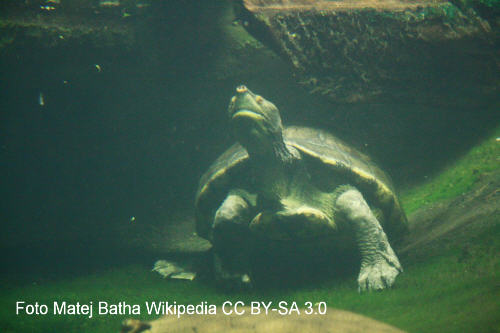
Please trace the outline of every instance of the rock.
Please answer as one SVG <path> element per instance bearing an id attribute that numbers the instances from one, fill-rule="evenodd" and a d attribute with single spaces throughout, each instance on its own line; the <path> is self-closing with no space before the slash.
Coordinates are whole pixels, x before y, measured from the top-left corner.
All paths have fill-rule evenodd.
<path id="1" fill-rule="evenodd" d="M 236 332 L 240 333 L 261 332 L 273 332 L 277 333 L 284 332 L 290 333 L 299 332 L 387 332 L 404 332 L 394 327 L 355 313 L 329 308 L 326 315 L 307 315 L 301 314 L 281 315 L 276 312 L 271 312 L 267 315 L 262 314 L 256 315 L 250 315 L 250 308 L 237 308 L 246 312 L 242 315 L 224 315 L 221 308 L 217 308 L 217 315 L 188 315 L 178 318 L 174 316 L 165 316 L 153 321 L 139 325 L 134 321 L 135 327 L 143 327 L 152 326 L 148 332 L 155 333 L 178 332 L 202 332 L 206 333 L 217 332 Z M 121 332 L 130 332 L 131 328 L 124 325 L 130 321 L 125 321 Z M 133 332 L 141 332 L 139 329 Z"/>
<path id="2" fill-rule="evenodd" d="M 296 0 L 287 1 L 267 0 L 244 0 L 242 14 L 250 23 L 246 26 L 254 35 L 270 44 L 285 58 L 289 61 L 300 78 L 301 83 L 309 87 L 311 93 L 325 95 L 337 102 L 354 102 L 385 101 L 399 99 L 408 102 L 443 104 L 473 103 L 472 99 L 478 95 L 494 96 L 500 77 L 496 63 L 498 53 L 493 46 L 499 35 L 496 23 L 482 18 L 472 7 L 459 7 L 448 1 L 432 1 L 426 0 L 410 1 L 396 0 L 360 1 L 348 0 L 334 1 L 322 0 L 318 1 Z"/>
<path id="3" fill-rule="evenodd" d="M 500 172 L 496 171 L 490 174 L 484 175 L 471 190 L 454 198 L 430 204 L 421 208 L 410 215 L 410 235 L 406 242 L 406 246 L 402 247 L 399 252 L 406 257 L 421 258 L 429 257 L 442 252 L 451 244 L 459 244 L 463 246 L 470 244 L 474 245 L 478 235 L 484 234 L 491 227 L 498 224 L 500 213 Z"/>

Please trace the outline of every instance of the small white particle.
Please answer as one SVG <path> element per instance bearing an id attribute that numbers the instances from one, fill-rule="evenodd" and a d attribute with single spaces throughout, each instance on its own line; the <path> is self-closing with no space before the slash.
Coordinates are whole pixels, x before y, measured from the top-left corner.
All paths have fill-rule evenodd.
<path id="1" fill-rule="evenodd" d="M 38 101 L 39 105 L 43 107 L 45 104 L 45 100 L 44 96 L 42 92 L 39 93 Z"/>

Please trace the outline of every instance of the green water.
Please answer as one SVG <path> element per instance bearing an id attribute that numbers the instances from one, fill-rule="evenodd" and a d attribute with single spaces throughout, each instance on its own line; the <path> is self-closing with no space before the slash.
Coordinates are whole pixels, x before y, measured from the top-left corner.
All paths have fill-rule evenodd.
<path id="1" fill-rule="evenodd" d="M 498 183 L 499 129 L 498 97 L 486 93 L 497 88 L 478 86 L 468 95 L 458 88 L 462 83 L 446 81 L 453 76 L 452 69 L 463 67 L 469 86 L 481 77 L 496 78 L 497 72 L 470 74 L 465 58 L 448 59 L 449 67 L 439 68 L 444 83 L 438 85 L 443 98 L 427 99 L 421 89 L 411 98 L 396 96 L 372 102 L 340 103 L 314 87 L 318 73 L 302 73 L 293 68 L 267 36 L 247 33 L 248 16 L 238 16 L 229 1 L 170 1 L 164 3 L 125 1 L 117 8 L 102 8 L 95 1 L 27 2 L 8 0 L 0 5 L 0 231 L 0 332 L 118 332 L 121 320 L 132 317 L 148 320 L 158 317 L 145 313 L 145 301 L 167 301 L 182 304 L 265 301 L 326 302 L 329 307 L 355 311 L 411 332 L 496 332 L 500 326 L 498 315 L 499 241 L 498 210 L 481 221 L 482 228 L 470 233 L 470 240 L 436 240 L 433 246 L 399 256 L 405 269 L 392 290 L 358 295 L 355 275 L 330 278 L 310 284 L 230 293 L 216 288 L 210 280 L 190 282 L 166 280 L 150 270 L 155 261 L 169 255 L 169 245 L 161 241 L 165 231 L 194 216 L 194 198 L 200 177 L 215 159 L 234 142 L 227 116 L 227 105 L 237 85 L 244 84 L 279 107 L 284 124 L 326 129 L 371 157 L 392 177 L 407 214 L 482 188 L 486 180 Z M 50 315 L 16 315 L 16 301 L 26 304 L 46 304 L 51 311 L 54 301 L 98 305 L 99 301 L 142 305 L 141 315 Z M 427 78 L 417 66 L 404 69 L 409 81 L 393 83 L 395 89 Z M 486 64 L 495 45 L 494 40 L 486 50 L 472 49 L 463 53 L 480 55 Z M 490 21 L 490 29 L 496 32 L 495 14 L 478 7 L 478 12 Z M 496 6 L 494 0 L 474 5 Z M 357 271 L 359 262 L 352 262 L 352 270 Z M 459 43 L 453 45 L 458 51 L 463 46 Z M 55 6 L 54 11 L 40 6 Z"/>

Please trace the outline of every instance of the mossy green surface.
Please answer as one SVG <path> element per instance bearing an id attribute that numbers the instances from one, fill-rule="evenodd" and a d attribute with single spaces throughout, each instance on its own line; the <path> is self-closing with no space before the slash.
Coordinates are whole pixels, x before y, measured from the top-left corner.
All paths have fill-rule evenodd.
<path id="1" fill-rule="evenodd" d="M 500 0 L 478 0 L 478 4 L 479 3 L 485 6 L 490 8 L 494 8 L 499 9 L 500 7 Z"/>
<path id="2" fill-rule="evenodd" d="M 468 151 L 464 156 L 451 164 L 434 178 L 430 179 L 427 183 L 421 185 L 407 190 L 402 193 L 402 200 L 404 208 L 407 214 L 411 213 L 419 208 L 431 203 L 441 200 L 453 198 L 470 190 L 483 175 L 499 171 L 500 143 L 497 139 L 500 135 L 500 127 L 497 127 L 493 135 L 482 143 Z"/>
<path id="3" fill-rule="evenodd" d="M 482 6 L 488 9 L 496 10 L 500 10 L 500 0 L 456 0 L 458 1 L 454 1 L 462 7 L 469 8 L 476 8 L 480 6 Z"/>
<path id="4" fill-rule="evenodd" d="M 249 305 L 251 301 L 296 302 L 303 308 L 304 302 L 326 302 L 329 308 L 338 308 L 362 314 L 412 332 L 490 332 L 499 327 L 500 319 L 497 315 L 499 304 L 499 292 L 497 284 L 500 270 L 500 258 L 490 254 L 500 251 L 500 229 L 497 223 L 477 237 L 482 240 L 469 245 L 473 256 L 464 257 L 458 248 L 453 248 L 420 262 L 403 262 L 407 270 L 398 278 L 394 289 L 358 295 L 354 278 L 326 282 L 318 286 L 287 289 L 244 292 L 228 294 L 218 291 L 209 285 L 196 282 L 165 280 L 143 267 L 137 266 L 125 267 L 79 278 L 21 286 L 4 288 L 1 293 L 0 306 L 1 310 L 0 323 L 3 332 L 102 332 L 117 331 L 123 318 L 135 317 L 148 320 L 158 316 L 147 316 L 145 301 L 165 301 L 196 305 L 202 302 L 219 305 L 228 300 L 233 302 L 242 301 Z M 123 301 L 129 304 L 141 304 L 141 316 L 127 315 L 95 315 L 91 320 L 84 316 L 39 316 L 15 315 L 15 302 L 19 300 L 49 305 L 50 310 L 54 301 L 79 302 L 83 304 L 93 301 L 96 310 L 98 301 L 117 303 Z"/>

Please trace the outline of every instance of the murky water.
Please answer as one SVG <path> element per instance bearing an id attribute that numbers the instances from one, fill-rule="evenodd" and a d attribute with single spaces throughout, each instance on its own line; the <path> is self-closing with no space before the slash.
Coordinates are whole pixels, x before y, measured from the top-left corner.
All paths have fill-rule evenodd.
<path id="1" fill-rule="evenodd" d="M 393 102 L 389 100 L 349 104 L 337 103 L 301 82 L 298 72 L 258 35 L 253 37 L 246 32 L 248 21 L 235 15 L 230 2 L 220 1 L 195 2 L 79 1 L 78 5 L 63 1 L 6 1 L 1 19 L 5 28 L 0 44 L 0 147 L 1 197 L 0 204 L 3 293 L 5 297 L 0 324 L 6 332 L 41 331 L 97 331 L 117 327 L 120 316 L 88 320 L 83 316 L 15 316 L 15 302 L 97 301 L 102 297 L 115 301 L 142 302 L 140 282 L 149 298 L 161 298 L 171 291 L 167 282 L 149 272 L 155 260 L 168 256 L 189 260 L 194 259 L 169 244 L 184 239 L 190 246 L 204 246 L 189 238 L 194 231 L 194 200 L 200 178 L 216 158 L 235 142 L 227 115 L 227 107 L 237 85 L 244 84 L 276 105 L 280 110 L 283 124 L 319 128 L 332 133 L 374 159 L 392 178 L 397 190 L 413 188 L 435 176 L 492 133 L 499 123 L 498 98 L 486 100 L 480 97 L 468 104 L 420 103 L 416 100 Z M 217 303 L 229 297 L 216 291 L 208 281 L 192 288 L 183 284 L 179 300 L 194 303 L 207 292 L 211 302 Z M 268 290 L 258 296 L 273 294 Z"/>

